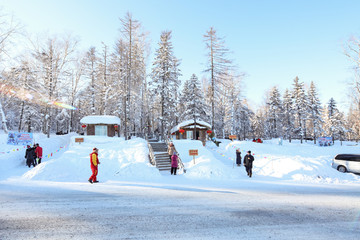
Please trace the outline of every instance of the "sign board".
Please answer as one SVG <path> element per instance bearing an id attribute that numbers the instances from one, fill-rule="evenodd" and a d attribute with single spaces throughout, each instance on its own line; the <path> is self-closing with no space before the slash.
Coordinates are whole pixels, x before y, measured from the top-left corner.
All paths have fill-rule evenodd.
<path id="1" fill-rule="evenodd" d="M 84 138 L 75 138 L 75 142 L 80 142 L 78 143 L 84 142 Z"/>
<path id="2" fill-rule="evenodd" d="M 14 145 L 31 145 L 33 141 L 33 135 L 32 133 L 22 132 L 9 132 L 8 135 L 7 144 Z"/>
<path id="3" fill-rule="evenodd" d="M 191 149 L 193 150 L 189 150 L 189 156 L 198 156 L 198 149 Z"/>
<path id="4" fill-rule="evenodd" d="M 321 146 L 329 146 L 333 145 L 332 138 L 333 137 L 319 137 L 318 140 L 318 145 Z"/>
<path id="5" fill-rule="evenodd" d="M 235 135 L 229 135 L 229 139 L 237 139 L 237 136 Z"/>

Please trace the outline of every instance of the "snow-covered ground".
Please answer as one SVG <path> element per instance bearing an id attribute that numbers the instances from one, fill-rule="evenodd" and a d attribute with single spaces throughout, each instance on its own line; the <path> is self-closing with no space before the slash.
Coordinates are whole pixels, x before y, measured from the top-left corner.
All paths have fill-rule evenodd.
<path id="1" fill-rule="evenodd" d="M 25 167 L 25 147 L 6 145 L 7 136 L 0 133 L 0 239 L 174 239 L 228 239 L 232 238 L 249 239 L 357 239 L 360 234 L 360 176 L 348 173 L 342 174 L 331 167 L 331 160 L 337 153 L 360 153 L 360 146 L 352 142 L 337 143 L 330 147 L 319 147 L 310 142 L 301 144 L 296 141 L 289 143 L 285 141 L 280 146 L 277 139 L 266 141 L 261 144 L 248 141 L 237 141 L 221 140 L 219 148 L 209 141 L 204 148 L 200 141 L 175 140 L 174 144 L 186 168 L 186 173 L 174 176 L 167 173 L 161 173 L 149 163 L 147 143 L 144 139 L 136 138 L 126 141 L 122 138 L 116 138 L 85 136 L 83 144 L 75 143 L 75 135 L 53 136 L 49 139 L 44 135 L 35 133 L 35 139 L 44 149 L 43 163 L 34 168 Z M 247 177 L 244 167 L 238 167 L 234 164 L 235 152 L 239 147 L 243 158 L 247 150 L 251 150 L 255 158 L 252 179 Z M 98 179 L 101 183 L 91 184 L 86 181 L 91 174 L 89 163 L 89 155 L 94 147 L 98 147 L 100 163 Z M 188 149 L 198 149 L 199 155 L 194 159 L 188 155 Z"/>

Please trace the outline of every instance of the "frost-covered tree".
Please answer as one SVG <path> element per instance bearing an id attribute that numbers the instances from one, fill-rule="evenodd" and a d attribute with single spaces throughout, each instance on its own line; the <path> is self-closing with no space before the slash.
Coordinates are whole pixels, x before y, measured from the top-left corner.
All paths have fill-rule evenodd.
<path id="1" fill-rule="evenodd" d="M 13 17 L 10 18 L 9 19 L 7 15 L 0 13 L 0 62 L 4 61 L 6 58 L 10 56 L 9 51 L 9 46 L 12 41 L 12 38 L 17 34 L 20 27 L 19 23 L 15 22 Z M 0 113 L 1 125 L 5 133 L 7 133 L 8 132 L 7 123 L 8 122 L 6 116 L 4 108 L 4 104 L 2 104 L 3 99 L 2 98 L 1 93 L 0 96 Z M 0 85 L 0 88 L 5 87 L 4 85 Z M 1 90 L 0 93 L 2 92 Z"/>
<path id="2" fill-rule="evenodd" d="M 353 65 L 354 72 L 354 76 L 349 83 L 349 89 L 348 100 L 350 105 L 348 115 L 348 123 L 351 130 L 348 134 L 351 134 L 351 138 L 356 140 L 360 139 L 360 120 L 359 122 L 360 116 L 360 42 L 359 38 L 354 36 L 349 39 L 346 43 L 345 48 L 345 54 Z"/>
<path id="3" fill-rule="evenodd" d="M 360 122 L 358 116 L 360 116 L 360 114 L 358 110 L 357 109 L 353 109 L 356 108 L 354 106 L 350 106 L 349 112 L 347 118 L 347 127 L 348 131 L 346 133 L 348 139 L 350 140 L 354 140 L 359 141 L 360 137 Z"/>
<path id="4" fill-rule="evenodd" d="M 280 92 L 279 91 L 277 87 L 273 87 L 270 92 L 269 95 L 267 103 L 268 109 L 267 108 L 268 112 L 267 114 L 268 118 L 267 121 L 269 122 L 270 126 L 269 132 L 270 136 L 268 137 L 272 138 L 276 138 L 280 136 L 282 136 L 282 127 L 281 123 L 283 116 L 283 110 Z"/>
<path id="5" fill-rule="evenodd" d="M 290 143 L 295 129 L 294 120 L 295 122 L 295 117 L 293 105 L 293 98 L 291 93 L 287 88 L 283 96 L 283 119 L 282 123 L 284 135 L 284 138 L 290 139 L 289 140 Z"/>
<path id="6" fill-rule="evenodd" d="M 158 119 L 158 124 L 160 128 L 160 133 L 163 140 L 166 133 L 169 129 L 175 122 L 176 118 L 175 113 L 177 102 L 177 92 L 179 88 L 179 80 L 178 78 L 180 74 L 179 65 L 179 61 L 174 55 L 173 48 L 171 40 L 171 31 L 164 31 L 161 35 L 159 45 L 156 51 L 151 74 L 152 80 L 149 84 L 150 84 L 153 100 L 153 102 L 159 102 L 158 106 L 156 119 Z"/>
<path id="7" fill-rule="evenodd" d="M 346 123 L 344 117 L 344 115 L 338 110 L 336 102 L 333 98 L 331 98 L 324 113 L 324 128 L 325 132 L 327 135 L 332 137 L 333 141 L 334 142 L 336 138 L 341 139 L 344 135 L 346 131 L 345 128 Z"/>
<path id="8" fill-rule="evenodd" d="M 207 121 L 207 113 L 206 115 L 207 110 L 205 104 L 204 96 L 201 87 L 200 82 L 195 74 L 193 74 L 190 79 L 185 81 L 182 91 L 181 97 L 179 102 L 182 104 L 182 108 L 180 116 L 180 121 L 194 119 L 198 120 Z"/>
<path id="9" fill-rule="evenodd" d="M 38 90 L 43 95 L 46 102 L 50 103 L 56 101 L 60 96 L 60 90 L 67 89 L 68 85 L 64 80 L 68 73 L 69 62 L 71 61 L 71 55 L 74 53 L 77 42 L 70 37 L 72 36 L 68 36 L 62 39 L 54 37 L 45 39 L 45 42 L 41 40 L 32 41 L 33 45 L 33 55 L 38 64 L 34 65 L 38 68 L 35 70 L 39 73 L 40 87 Z M 53 108 L 50 104 L 46 104 L 42 112 L 43 117 L 42 122 L 43 127 L 42 128 L 49 138 L 52 125 L 54 128 L 54 122 L 52 121 L 54 113 Z"/>
<path id="10" fill-rule="evenodd" d="M 322 115 L 322 109 L 320 99 L 319 101 L 317 90 L 313 81 L 312 81 L 310 85 L 310 87 L 308 91 L 308 117 L 309 121 L 310 129 L 312 129 L 312 136 L 314 140 L 314 144 L 316 144 L 316 138 L 319 137 L 322 129 L 322 122 L 323 124 Z"/>
<path id="11" fill-rule="evenodd" d="M 294 80 L 292 96 L 293 96 L 293 108 L 295 116 L 295 124 L 296 130 L 295 128 L 296 134 L 300 136 L 301 144 L 303 141 L 303 139 L 306 134 L 306 124 L 308 107 L 307 98 L 304 87 L 304 83 L 299 81 L 300 80 L 297 76 Z"/>
<path id="12" fill-rule="evenodd" d="M 116 43 L 114 61 L 115 65 L 113 69 L 119 89 L 117 90 L 123 94 L 118 100 L 117 105 L 121 108 L 117 111 L 122 120 L 124 133 L 126 140 L 130 135 L 130 131 L 134 134 L 141 132 L 142 134 L 147 116 L 145 112 L 148 107 L 143 105 L 148 103 L 147 96 L 146 68 L 147 48 L 146 34 L 142 30 L 142 26 L 140 22 L 132 17 L 131 13 L 127 13 L 125 17 L 120 19 L 121 23 L 121 26 L 120 30 L 121 36 Z"/>
<path id="13" fill-rule="evenodd" d="M 89 99 L 88 103 L 90 103 L 90 108 L 91 112 L 88 114 L 95 115 L 96 113 L 96 98 L 97 100 L 96 93 L 96 86 L 96 82 L 97 70 L 98 58 L 95 47 L 92 47 L 87 51 L 86 56 L 86 74 L 90 80 L 90 83 L 88 89 L 89 90 L 86 96 L 83 96 Z"/>
<path id="14" fill-rule="evenodd" d="M 251 125 L 251 119 L 253 118 L 254 114 L 252 110 L 249 107 L 245 99 L 244 100 L 237 102 L 235 106 L 234 107 L 234 126 L 235 124 L 234 132 L 231 134 L 235 134 L 239 137 L 237 138 L 240 139 L 244 140 L 249 137 L 253 138 L 253 135 Z"/>
<path id="15" fill-rule="evenodd" d="M 232 69 L 232 62 L 227 56 L 230 52 L 225 46 L 224 40 L 218 36 L 215 29 L 211 27 L 204 36 L 204 40 L 206 44 L 207 54 L 207 62 L 205 72 L 210 73 L 210 92 L 209 92 L 211 111 L 211 124 L 214 131 L 216 116 L 216 106 L 218 106 L 219 99 L 222 94 L 220 89 L 221 89 L 224 80 Z M 222 112 L 222 110 L 219 111 Z"/>
<path id="16" fill-rule="evenodd" d="M 264 112 L 263 109 L 258 109 L 256 113 L 256 114 L 253 115 L 251 119 L 251 127 L 253 130 L 253 134 L 252 138 L 264 138 L 265 129 L 266 123 L 266 117 Z"/>

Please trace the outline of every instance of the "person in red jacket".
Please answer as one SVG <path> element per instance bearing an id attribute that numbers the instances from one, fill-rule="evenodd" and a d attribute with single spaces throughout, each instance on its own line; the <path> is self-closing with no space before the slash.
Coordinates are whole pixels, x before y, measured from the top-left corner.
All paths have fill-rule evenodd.
<path id="1" fill-rule="evenodd" d="M 91 166 L 92 174 L 88 181 L 91 183 L 97 183 L 98 166 L 100 163 L 98 157 L 98 150 L 97 148 L 93 148 L 93 152 L 90 155 L 90 162 Z"/>
<path id="2" fill-rule="evenodd" d="M 36 157 L 38 160 L 37 164 L 40 164 L 42 159 L 42 153 L 43 151 L 42 146 L 41 148 L 37 142 L 35 151 Z"/>

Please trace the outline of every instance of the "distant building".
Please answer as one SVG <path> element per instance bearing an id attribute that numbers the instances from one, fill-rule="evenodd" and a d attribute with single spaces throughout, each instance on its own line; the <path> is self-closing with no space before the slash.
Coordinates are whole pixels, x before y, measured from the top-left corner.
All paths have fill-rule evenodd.
<path id="1" fill-rule="evenodd" d="M 196 137 L 195 139 L 198 140 L 202 141 L 204 143 L 206 142 L 206 138 L 208 134 L 207 131 L 211 130 L 211 125 L 205 122 L 200 120 L 196 121 L 196 125 L 194 120 L 189 120 L 187 121 L 182 122 L 173 128 L 172 128 L 170 133 L 171 133 L 173 139 L 194 139 L 194 137 L 194 130 L 196 126 Z"/>
<path id="2" fill-rule="evenodd" d="M 118 134 L 120 124 L 120 120 L 119 118 L 115 116 L 105 115 L 99 116 L 101 115 L 93 115 L 89 116 L 86 116 L 81 119 L 80 122 L 86 130 L 86 135 L 105 136 L 113 137 Z"/>

